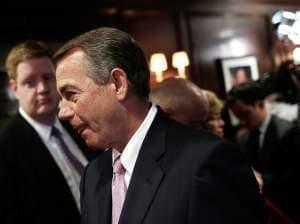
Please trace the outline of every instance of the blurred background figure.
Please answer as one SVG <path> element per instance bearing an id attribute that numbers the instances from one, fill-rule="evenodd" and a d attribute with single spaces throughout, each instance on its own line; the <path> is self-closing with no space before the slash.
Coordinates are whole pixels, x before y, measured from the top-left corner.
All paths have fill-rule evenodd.
<path id="1" fill-rule="evenodd" d="M 246 128 L 248 132 L 244 133 L 238 140 L 242 145 L 249 162 L 253 169 L 253 171 L 259 185 L 261 193 L 270 201 L 286 214 L 290 218 L 298 223 L 300 220 L 299 210 L 297 205 L 300 198 L 299 188 L 300 190 L 299 166 L 300 132 L 298 127 L 292 123 L 271 114 L 265 102 L 266 96 L 265 90 L 256 82 L 248 82 L 234 86 L 228 94 L 227 101 L 230 108 L 240 121 L 241 125 Z"/>
<path id="2" fill-rule="evenodd" d="M 283 119 L 293 122 L 296 122 L 300 119 L 298 118 L 299 114 L 300 90 L 300 65 L 295 63 L 293 60 L 287 60 L 280 65 L 276 72 L 269 72 L 262 74 L 258 81 L 259 85 L 263 88 L 266 96 L 268 96 L 268 106 L 271 113 L 276 115 Z"/>
<path id="3" fill-rule="evenodd" d="M 219 99 L 215 93 L 209 90 L 203 90 L 205 93 L 207 97 L 209 105 L 209 110 L 207 119 L 205 123 L 204 128 L 220 137 L 224 138 L 224 127 L 225 123 L 221 116 L 222 116 L 222 111 L 224 107 L 224 104 L 221 99 Z"/>
<path id="4" fill-rule="evenodd" d="M 203 90 L 189 80 L 178 78 L 169 78 L 160 83 L 151 90 L 150 95 L 150 101 L 160 106 L 169 116 L 178 121 L 189 126 L 196 128 L 203 128 L 208 117 L 209 113 L 209 104 L 206 95 Z"/>
<path id="5" fill-rule="evenodd" d="M 15 99 L 9 91 L 8 84 L 8 77 L 5 71 L 0 71 L 0 128 L 6 123 L 10 116 L 16 113 L 17 107 L 17 103 Z"/>
<path id="6" fill-rule="evenodd" d="M 202 89 L 193 83 L 191 81 L 179 78 L 169 78 L 160 83 L 151 90 L 150 95 L 150 100 L 159 106 L 174 119 L 184 124 L 192 127 L 205 129 L 214 134 L 224 138 L 224 132 L 223 128 L 225 123 L 221 116 L 224 105 L 222 101 L 218 98 L 214 92 Z"/>

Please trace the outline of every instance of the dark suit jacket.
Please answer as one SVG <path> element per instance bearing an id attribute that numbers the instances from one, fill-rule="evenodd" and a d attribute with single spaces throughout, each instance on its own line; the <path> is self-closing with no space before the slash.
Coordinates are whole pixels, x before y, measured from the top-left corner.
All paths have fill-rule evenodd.
<path id="1" fill-rule="evenodd" d="M 33 128 L 17 113 L 2 131 L 0 135 L 0 224 L 26 223 L 37 224 L 73 224 L 80 223 L 80 215 L 68 185 L 58 166 L 39 136 Z M 77 138 L 77 143 L 90 160 L 93 156 L 89 152 L 83 141 Z"/>
<path id="2" fill-rule="evenodd" d="M 261 223 L 262 217 L 261 210 L 262 206 L 256 183 L 250 169 L 246 164 L 240 152 L 235 146 L 208 133 L 188 128 L 166 117 L 163 113 L 159 112 L 149 130 L 139 153 L 127 193 L 119 223 L 124 224 L 190 224 L 194 223 L 209 224 L 234 224 Z M 81 186 L 82 214 L 82 224 L 111 224 L 111 195 L 112 161 L 111 149 L 104 153 L 89 165 L 82 180 Z"/>
<path id="3" fill-rule="evenodd" d="M 250 135 L 246 135 L 245 142 L 245 151 L 248 158 L 252 166 L 263 174 L 272 173 L 278 166 L 277 160 L 281 157 L 284 150 L 281 148 L 283 140 L 284 142 L 286 138 L 288 138 L 290 133 L 293 128 L 292 123 L 284 120 L 273 115 L 271 118 L 266 130 L 264 137 L 264 140 L 260 149 L 254 148 L 250 145 L 247 145 L 249 140 Z"/>
<path id="4" fill-rule="evenodd" d="M 300 182 L 300 171 L 299 167 L 300 149 L 300 129 L 291 123 L 273 115 L 266 130 L 262 147 L 259 151 L 255 149 L 245 146 L 246 154 L 252 166 L 257 170 L 262 173 L 264 184 L 264 193 L 292 219 L 300 223 L 300 207 L 298 206 L 300 198 L 299 196 Z"/>

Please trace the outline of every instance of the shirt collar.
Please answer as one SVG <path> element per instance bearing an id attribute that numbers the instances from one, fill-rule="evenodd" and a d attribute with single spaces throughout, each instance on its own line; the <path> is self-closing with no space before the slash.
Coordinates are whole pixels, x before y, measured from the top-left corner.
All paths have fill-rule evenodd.
<path id="1" fill-rule="evenodd" d="M 33 119 L 20 107 L 19 108 L 19 112 L 22 117 L 33 127 L 40 136 L 42 138 L 46 140 L 49 140 L 51 136 L 51 131 L 52 127 L 51 125 L 47 125 L 43 123 L 37 121 Z M 63 135 L 64 133 L 63 128 L 57 117 L 55 119 L 54 126 L 55 126 L 60 130 Z"/>
<path id="2" fill-rule="evenodd" d="M 261 134 L 265 133 L 268 126 L 270 122 L 271 118 L 271 113 L 267 112 L 267 115 L 263 122 L 260 126 L 259 129 L 260 133 L 263 133 Z"/>
<path id="3" fill-rule="evenodd" d="M 121 160 L 122 164 L 126 170 L 131 176 L 140 150 L 145 137 L 157 113 L 157 106 L 153 104 L 152 104 L 144 120 L 129 141 L 125 147 L 122 154 L 121 155 Z M 112 153 L 113 163 L 115 160 L 120 154 L 117 150 L 113 149 Z"/>

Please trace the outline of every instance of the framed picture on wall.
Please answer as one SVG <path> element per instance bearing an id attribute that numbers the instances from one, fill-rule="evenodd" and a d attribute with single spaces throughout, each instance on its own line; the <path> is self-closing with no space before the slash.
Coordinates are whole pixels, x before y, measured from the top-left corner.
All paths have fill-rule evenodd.
<path id="1" fill-rule="evenodd" d="M 223 78 L 225 86 L 225 91 L 228 92 L 233 86 L 246 81 L 255 80 L 259 78 L 259 75 L 257 62 L 256 57 L 252 56 L 247 56 L 245 57 L 229 58 L 221 60 L 221 64 L 223 76 Z"/>
<path id="2" fill-rule="evenodd" d="M 236 85 L 247 81 L 256 80 L 260 77 L 259 76 L 257 61 L 255 56 L 245 56 L 247 57 L 243 57 L 231 58 L 221 59 L 221 66 L 223 77 L 224 82 L 225 90 L 226 93 L 230 91 L 232 87 Z M 229 115 L 231 124 L 234 126 L 238 125 L 239 121 L 237 117 L 229 110 Z"/>

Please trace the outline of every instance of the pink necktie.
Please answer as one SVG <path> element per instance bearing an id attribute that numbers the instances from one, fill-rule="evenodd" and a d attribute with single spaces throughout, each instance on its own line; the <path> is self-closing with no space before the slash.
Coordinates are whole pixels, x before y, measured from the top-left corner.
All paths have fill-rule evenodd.
<path id="1" fill-rule="evenodd" d="M 126 192 L 126 186 L 124 177 L 126 171 L 122 164 L 119 156 L 115 161 L 113 167 L 113 171 L 112 190 L 112 224 L 118 224 L 120 216 L 125 198 Z"/>

